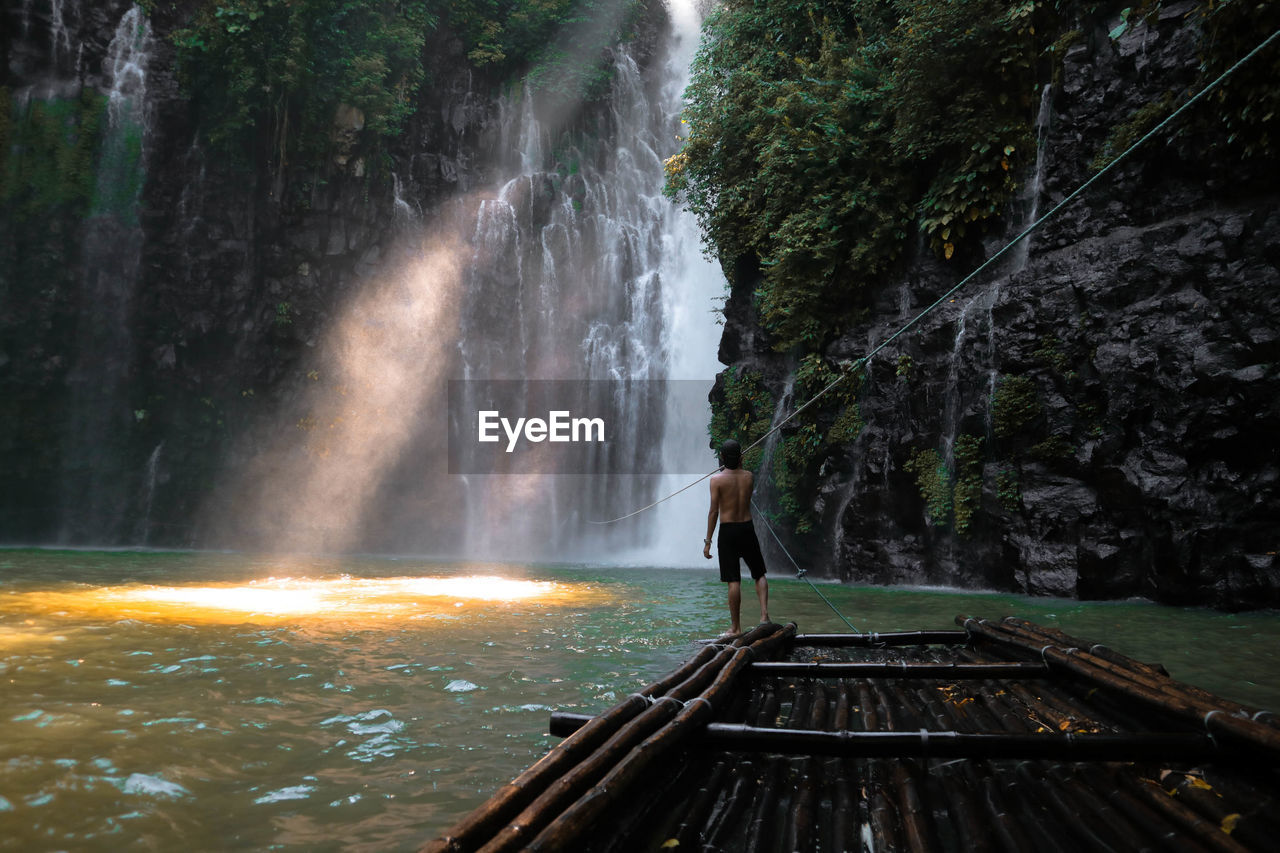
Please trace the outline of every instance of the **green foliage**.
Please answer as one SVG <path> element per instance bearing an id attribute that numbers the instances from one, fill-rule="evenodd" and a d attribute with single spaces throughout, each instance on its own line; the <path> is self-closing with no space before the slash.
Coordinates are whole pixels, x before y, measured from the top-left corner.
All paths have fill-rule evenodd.
<path id="1" fill-rule="evenodd" d="M 1051 435 L 1043 441 L 1030 448 L 1029 455 L 1034 459 L 1048 465 L 1052 465 L 1064 462 L 1073 456 L 1074 450 L 1067 440 L 1061 435 L 1056 433 Z"/>
<path id="2" fill-rule="evenodd" d="M 203 0 L 188 27 L 173 32 L 182 77 L 196 104 L 203 129 L 212 145 L 250 160 L 255 144 L 283 162 L 298 156 L 312 160 L 323 154 L 331 142 L 335 111 L 343 103 L 364 113 L 363 137 L 371 142 L 396 134 L 414 106 L 414 97 L 424 77 L 422 55 L 425 33 L 437 23 L 425 0 Z"/>
<path id="3" fill-rule="evenodd" d="M 812 531 L 814 519 L 811 508 L 798 497 L 804 492 L 810 462 L 822 446 L 823 440 L 814 424 L 805 424 L 782 438 L 772 459 L 771 471 L 774 483 L 778 490 L 778 501 L 782 511 L 792 520 L 794 532 L 805 533 Z"/>
<path id="4" fill-rule="evenodd" d="M 945 526 L 949 523 L 952 507 L 952 493 L 951 474 L 937 450 L 931 448 L 913 450 L 904 468 L 914 475 L 922 497 L 925 501 L 927 513 L 932 524 L 936 526 Z"/>
<path id="5" fill-rule="evenodd" d="M 1124 122 L 1114 127 L 1105 142 L 1093 159 L 1091 166 L 1094 171 L 1100 171 L 1174 111 L 1177 106 L 1173 92 L 1166 92 L 1161 99 L 1147 103 L 1138 109 Z"/>
<path id="6" fill-rule="evenodd" d="M 1016 469 L 1006 469 L 998 472 L 996 476 L 996 497 L 1003 508 L 1010 512 L 1017 512 L 1020 507 L 1020 487 L 1019 474 Z"/>
<path id="7" fill-rule="evenodd" d="M 962 433 L 956 440 L 953 450 L 954 472 L 947 466 L 941 454 L 935 448 L 912 450 L 904 468 L 914 475 L 930 521 L 935 526 L 944 527 L 951 523 L 956 533 L 962 536 L 967 535 L 975 515 L 980 508 L 983 485 L 983 469 L 982 438 Z"/>
<path id="8" fill-rule="evenodd" d="M 967 534 L 975 514 L 980 507 L 983 484 L 982 474 L 983 468 L 982 449 L 983 439 L 971 435 L 963 434 L 957 437 L 953 452 L 956 470 L 956 480 L 953 490 L 953 511 L 955 531 L 962 536 Z"/>
<path id="9" fill-rule="evenodd" d="M 905 12 L 896 32 L 899 38 L 890 103 L 896 119 L 893 135 L 894 151 L 907 163 L 921 163 L 932 177 L 921 201 L 922 225 L 934 248 L 950 258 L 960 238 L 973 234 L 973 224 L 999 216 L 1017 186 L 1015 166 L 1034 158 L 1034 139 L 1028 119 L 1033 104 L 1037 48 L 1034 21 L 1037 3 L 1000 0 L 937 3 L 932 0 L 902 0 Z"/>
<path id="10" fill-rule="evenodd" d="M 106 206 L 111 199 L 94 199 L 97 186 L 95 166 L 108 99 L 87 87 L 78 97 L 29 101 L 24 110 L 15 103 L 5 90 L 0 90 L 0 100 L 3 104 L 3 121 L 0 127 L 4 156 L 0 170 L 0 200 L 11 216 L 20 221 L 60 217 L 81 218 L 100 205 Z"/>
<path id="11" fill-rule="evenodd" d="M 689 134 L 683 151 L 667 163 L 668 195 L 682 197 L 698 217 L 709 246 L 727 263 L 744 254 L 758 257 L 764 272 L 758 295 L 763 325 L 777 336 L 780 349 L 800 342 L 814 350 L 831 329 L 850 316 L 858 289 L 886 270 L 902 244 L 910 214 L 906 187 L 894 172 L 885 105 L 887 69 L 881 46 L 859 35 L 859 18 L 883 13 L 873 2 L 805 2 L 730 0 L 709 18 L 689 90 L 686 118 Z"/>
<path id="12" fill-rule="evenodd" d="M 810 492 L 822 462 L 839 449 L 856 440 L 864 425 L 856 400 L 862 377 L 861 372 L 849 374 L 816 354 L 811 354 L 802 360 L 796 371 L 793 392 L 796 400 L 803 404 L 840 377 L 844 377 L 822 398 L 823 406 L 815 405 L 800 412 L 790 421 L 777 438 L 770 464 L 770 476 L 783 514 L 800 534 L 812 530 L 813 516 L 803 496 Z M 771 427 L 776 402 L 765 388 L 760 373 L 730 367 L 723 375 L 722 390 L 713 395 L 709 432 L 712 445 L 717 447 L 728 438 L 735 438 L 746 448 L 764 436 Z M 744 466 L 754 470 L 759 468 L 764 450 L 761 446 L 750 451 L 744 456 Z"/>
<path id="13" fill-rule="evenodd" d="M 466 42 L 468 59 L 478 67 L 490 66 L 523 71 L 534 93 L 564 100 L 597 97 L 605 91 L 612 72 L 606 56 L 607 48 L 630 33 L 644 8 L 641 0 L 451 0 L 443 13 Z"/>
<path id="14" fill-rule="evenodd" d="M 895 374 L 897 378 L 905 382 L 909 383 L 914 379 L 915 373 L 915 364 L 913 358 L 908 355 L 899 355 L 896 362 Z"/>
<path id="15" fill-rule="evenodd" d="M 717 448 L 730 438 L 737 440 L 745 450 L 768 432 L 772 420 L 774 404 L 773 398 L 765 388 L 760 373 L 731 367 L 724 372 L 723 393 L 714 395 L 712 401 L 712 414 L 709 430 L 712 448 Z M 752 470 L 758 469 L 762 456 L 762 448 L 756 448 L 744 453 L 743 466 Z"/>
<path id="16" fill-rule="evenodd" d="M 667 193 L 683 200 L 698 217 L 708 244 L 729 268 L 739 256 L 755 257 L 764 273 L 757 294 L 762 325 L 776 336 L 776 347 L 814 349 L 850 319 L 860 290 L 882 277 L 897 259 L 916 211 L 937 249 L 949 258 L 961 236 L 977 234 L 974 224 L 999 214 L 1015 187 L 1016 167 L 1033 151 L 1030 125 L 1035 3 L 980 0 L 939 4 L 923 0 L 836 2 L 832 0 L 729 0 L 709 18 L 689 90 L 685 149 L 667 162 Z"/>
<path id="17" fill-rule="evenodd" d="M 817 354 L 809 354 L 802 359 L 795 373 L 794 394 L 801 404 L 813 398 L 830 386 L 823 397 L 820 405 L 816 404 L 799 415 L 796 422 L 812 424 L 816 427 L 825 423 L 827 428 L 819 445 L 829 447 L 850 443 L 856 439 L 863 425 L 856 401 L 857 391 L 863 377 L 860 370 L 853 375 L 839 369 Z"/>
<path id="18" fill-rule="evenodd" d="M 1227 149 L 1219 156 L 1254 157 L 1273 157 L 1280 153 L 1280 88 L 1274 84 L 1280 77 L 1280 51 L 1272 47 L 1235 72 L 1211 98 L 1214 108 L 1200 111 L 1200 121 L 1212 132 L 1211 138 L 1222 140 L 1213 147 Z M 1206 81 L 1215 78 L 1256 47 L 1264 37 L 1280 29 L 1280 4 L 1255 0 L 1207 0 L 1203 5 L 1202 73 Z"/>
<path id="19" fill-rule="evenodd" d="M 1062 341 L 1054 335 L 1043 335 L 1038 347 L 1033 354 L 1035 358 L 1054 370 L 1060 375 L 1066 377 L 1071 373 L 1071 360 L 1069 356 L 1064 350 Z"/>
<path id="20" fill-rule="evenodd" d="M 1034 382 L 1030 377 L 1023 375 L 1003 376 L 997 385 L 991 401 L 992 420 L 996 436 L 1003 439 L 1012 438 L 1024 427 L 1040 415 L 1042 409 Z"/>
<path id="21" fill-rule="evenodd" d="M 828 456 L 857 439 L 864 425 L 856 399 L 862 377 L 861 372 L 850 375 L 817 354 L 811 354 L 802 359 L 796 371 L 793 392 L 800 405 L 832 386 L 817 404 L 801 411 L 787 426 L 773 458 L 771 470 L 774 484 L 777 488 L 780 506 L 793 522 L 795 531 L 801 533 L 811 531 L 813 524 L 812 511 L 801 496 L 811 493 L 821 464 Z"/>

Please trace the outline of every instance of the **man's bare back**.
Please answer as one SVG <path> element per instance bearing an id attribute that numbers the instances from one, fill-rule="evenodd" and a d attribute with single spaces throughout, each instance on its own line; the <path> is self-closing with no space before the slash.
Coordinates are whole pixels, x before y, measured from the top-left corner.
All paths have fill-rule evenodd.
<path id="1" fill-rule="evenodd" d="M 751 496 L 753 488 L 753 474 L 748 469 L 723 469 L 712 476 L 710 482 L 713 511 L 718 511 L 718 520 L 722 523 L 746 522 L 751 520 Z"/>
<path id="2" fill-rule="evenodd" d="M 702 555 L 709 560 L 712 537 L 717 523 L 721 524 L 720 549 L 720 579 L 727 584 L 732 635 L 740 633 L 741 576 L 740 561 L 745 561 L 755 582 L 762 622 L 768 622 L 768 584 L 765 565 L 753 526 L 751 514 L 752 472 L 741 468 L 742 457 L 740 444 L 732 439 L 722 444 L 720 456 L 723 467 L 710 478 L 710 509 L 708 513 L 706 536 Z"/>

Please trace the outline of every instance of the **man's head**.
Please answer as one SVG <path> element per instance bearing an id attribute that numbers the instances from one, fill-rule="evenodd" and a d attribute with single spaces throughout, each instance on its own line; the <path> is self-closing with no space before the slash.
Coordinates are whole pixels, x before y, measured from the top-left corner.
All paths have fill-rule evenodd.
<path id="1" fill-rule="evenodd" d="M 722 465 L 728 469 L 736 469 L 740 467 L 742 458 L 742 453 L 740 444 L 736 440 L 730 439 L 723 443 L 720 449 L 720 460 Z"/>

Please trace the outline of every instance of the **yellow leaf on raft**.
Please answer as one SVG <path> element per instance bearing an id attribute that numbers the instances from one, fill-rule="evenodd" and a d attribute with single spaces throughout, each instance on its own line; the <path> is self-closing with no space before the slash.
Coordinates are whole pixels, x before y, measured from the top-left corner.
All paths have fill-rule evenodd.
<path id="1" fill-rule="evenodd" d="M 1233 831 L 1241 816 L 1239 813 L 1233 813 L 1224 817 L 1221 822 L 1220 828 L 1224 833 L 1229 834 Z"/>
<path id="2" fill-rule="evenodd" d="M 1198 789 L 1208 790 L 1212 791 L 1213 789 L 1211 785 L 1199 777 L 1189 776 L 1188 781 L 1191 786 Z"/>
<path id="3" fill-rule="evenodd" d="M 952 256 L 954 252 L 954 246 L 951 242 L 944 243 L 944 257 L 949 260 Z"/>
<path id="4" fill-rule="evenodd" d="M 664 842 L 661 846 L 662 849 L 674 848 L 679 846 L 679 840 L 676 838 L 670 838 Z"/>
<path id="5" fill-rule="evenodd" d="M 1009 155 L 1013 154 L 1016 149 L 1014 145 L 1008 145 L 1004 147 L 1003 151 L 1005 155 Z"/>

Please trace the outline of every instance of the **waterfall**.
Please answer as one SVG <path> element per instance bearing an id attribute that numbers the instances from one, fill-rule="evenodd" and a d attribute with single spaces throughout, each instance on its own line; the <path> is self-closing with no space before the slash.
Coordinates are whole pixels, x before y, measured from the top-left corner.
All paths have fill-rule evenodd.
<path id="1" fill-rule="evenodd" d="M 706 445 L 707 394 L 715 373 L 719 333 L 712 315 L 715 296 L 725 290 L 722 274 L 701 253 L 696 221 L 662 195 L 663 159 L 677 152 L 683 94 L 701 23 L 691 2 L 674 2 L 665 53 L 655 69 L 643 70 L 626 47 L 615 50 L 606 134 L 557 129 L 542 119 L 535 95 L 527 90 L 504 110 L 503 138 L 514 143 L 519 172 L 479 206 L 459 349 L 462 376 L 474 379 L 611 379 L 619 391 L 614 407 L 614 453 L 626 455 L 639 475 L 575 478 L 531 475 L 468 478 L 466 554 L 527 555 L 531 548 L 560 556 L 683 564 L 695 559 L 705 520 L 705 493 L 692 492 L 654 512 L 608 527 L 589 522 L 623 515 L 686 483 L 690 474 L 715 465 Z"/>
<path id="2" fill-rule="evenodd" d="M 988 402 L 994 393 L 998 375 L 996 360 L 997 331 L 993 311 L 1000 298 L 1001 285 L 1023 271 L 1029 262 L 1032 235 L 1028 235 L 1013 250 L 999 277 L 987 285 L 965 303 L 956 321 L 956 331 L 948 367 L 948 380 L 943 412 L 942 435 L 945 460 L 949 466 L 953 464 L 953 447 L 965 412 L 975 407 L 978 401 L 975 397 L 976 387 L 962 382 L 966 361 L 975 368 L 985 365 L 985 382 L 983 388 Z M 1052 110 L 1052 83 L 1043 86 L 1035 122 L 1037 141 L 1035 165 L 1020 196 L 1021 220 L 1010 231 L 1010 236 L 1023 231 L 1038 219 L 1045 175 L 1047 142 Z M 973 320 L 980 320 L 985 328 L 985 352 L 972 352 L 976 339 L 977 330 L 972 341 L 967 339 L 968 327 Z M 986 429 L 990 431 L 990 405 L 986 409 Z"/>
<path id="3" fill-rule="evenodd" d="M 125 532 L 120 525 L 131 511 L 129 489 L 141 472 L 126 470 L 130 432 L 139 416 L 129 408 L 127 384 L 133 358 L 130 330 L 135 289 L 139 272 L 143 234 L 138 222 L 138 202 L 145 174 L 145 158 L 149 119 L 146 98 L 146 71 L 152 45 L 150 25 L 141 9 L 135 5 L 121 16 L 103 62 L 103 87 L 107 101 L 106 120 L 99 146 L 93 201 L 85 230 L 81 262 L 83 269 L 77 323 L 80 348 L 68 378 L 69 392 L 68 415 L 63 434 L 61 542 L 117 542 Z"/>
<path id="4" fill-rule="evenodd" d="M 164 444 L 163 440 L 154 449 L 149 456 L 146 465 L 143 481 L 142 521 L 141 528 L 134 538 L 139 544 L 144 546 L 149 543 L 151 536 L 151 516 L 156 484 L 159 461 Z"/>
<path id="5" fill-rule="evenodd" d="M 393 203 L 397 222 L 410 223 L 418 219 L 418 213 L 405 197 L 404 192 L 404 184 L 398 172 L 393 171 L 392 175 L 393 181 Z"/>
<path id="6" fill-rule="evenodd" d="M 995 357 L 996 329 L 994 317 L 994 308 L 1000 298 L 1001 282 L 997 280 L 984 287 L 964 303 L 955 322 L 956 329 L 948 364 L 948 376 L 943 406 L 941 430 L 943 456 L 948 466 L 952 466 L 954 445 L 966 413 L 984 402 L 973 396 L 973 388 L 964 384 L 963 377 L 968 365 L 985 365 L 988 373 L 987 386 L 993 385 L 995 378 Z M 984 344 L 980 351 L 974 348 Z"/>
<path id="7" fill-rule="evenodd" d="M 1043 87 L 1035 124 L 1037 143 L 1036 159 L 1033 171 L 1024 189 L 1022 197 L 1026 210 L 1020 231 L 1034 223 L 1039 217 L 1041 196 L 1045 177 L 1047 142 L 1052 112 L 1052 83 L 1046 83 Z M 1033 235 L 1027 235 L 1015 249 L 1013 254 L 1012 271 L 1019 272 L 1027 266 Z"/>
<path id="8" fill-rule="evenodd" d="M 64 8 L 65 0 L 51 0 L 50 22 L 51 30 L 51 64 L 55 69 L 59 68 L 61 57 L 71 54 L 71 34 L 65 20 L 66 12 Z"/>
<path id="9" fill-rule="evenodd" d="M 662 471 L 685 473 L 710 465 L 705 439 L 719 331 L 711 311 L 725 284 L 717 269 L 700 255 L 696 222 L 662 195 L 664 159 L 677 152 L 682 93 L 699 26 L 689 0 L 675 7 L 676 30 L 661 40 L 657 55 L 638 61 L 630 44 L 613 47 L 610 90 L 602 102 L 565 106 L 526 86 L 499 101 L 494 134 L 501 150 L 488 188 L 460 187 L 456 197 L 420 211 L 406 181 L 392 176 L 391 219 L 396 226 L 381 268 L 358 287 L 321 342 L 315 382 L 302 401 L 281 412 L 277 429 L 209 516 L 212 540 L 292 551 L 368 550 L 459 554 L 472 559 L 613 560 L 624 551 L 647 563 L 667 559 L 649 547 L 670 519 L 654 511 L 619 525 L 591 525 L 653 501 L 665 481 Z M 618 475 L 521 468 L 498 476 L 457 469 L 446 445 L 451 423 L 474 432 L 480 384 L 507 381 L 526 389 L 544 380 L 569 381 L 608 407 L 609 443 L 591 458 L 591 471 L 625 472 Z M 696 558 L 700 533 L 679 532 L 687 545 L 669 558 L 687 564 Z M 705 493 L 700 493 L 698 516 L 705 520 Z M 687 386 L 681 394 L 667 393 L 672 384 Z M 687 507 L 676 527 L 689 525 Z"/>

